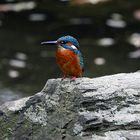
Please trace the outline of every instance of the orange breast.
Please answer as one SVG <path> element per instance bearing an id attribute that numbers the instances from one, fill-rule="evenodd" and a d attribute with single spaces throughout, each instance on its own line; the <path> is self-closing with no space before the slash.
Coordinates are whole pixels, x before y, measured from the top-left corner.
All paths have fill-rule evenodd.
<path id="1" fill-rule="evenodd" d="M 76 77 L 82 76 L 82 70 L 80 66 L 80 60 L 78 56 L 72 51 L 67 49 L 59 48 L 58 49 L 56 53 L 56 60 L 58 65 L 65 75 L 73 76 L 77 76 Z"/>

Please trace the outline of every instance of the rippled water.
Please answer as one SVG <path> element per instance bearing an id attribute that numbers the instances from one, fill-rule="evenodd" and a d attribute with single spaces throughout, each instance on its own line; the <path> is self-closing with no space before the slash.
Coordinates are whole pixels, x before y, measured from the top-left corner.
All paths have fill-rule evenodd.
<path id="1" fill-rule="evenodd" d="M 137 0 L 132 2 L 130 1 L 119 0 L 116 2 L 110 0 L 104 3 L 91 5 L 70 6 L 69 1 L 49 1 L 48 3 L 41 1 L 37 3 L 33 1 L 27 2 L 14 2 L 14 0 L 9 0 L 0 2 L 0 76 L 1 74 L 0 83 L 0 104 L 6 101 L 12 100 L 31 95 L 41 90 L 48 78 L 54 78 L 61 77 L 61 72 L 57 66 L 55 60 L 55 53 L 56 47 L 52 46 L 42 47 L 39 43 L 44 40 L 54 40 L 63 35 L 73 35 L 79 40 L 85 63 L 85 71 L 84 76 L 89 77 L 94 77 L 122 72 L 133 72 L 139 70 L 140 64 L 140 2 Z"/>

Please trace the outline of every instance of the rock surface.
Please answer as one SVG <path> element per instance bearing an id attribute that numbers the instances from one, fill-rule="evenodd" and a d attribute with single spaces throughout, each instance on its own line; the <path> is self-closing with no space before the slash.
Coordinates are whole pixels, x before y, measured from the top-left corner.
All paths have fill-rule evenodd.
<path id="1" fill-rule="evenodd" d="M 3 140 L 140 140 L 140 71 L 135 73 L 123 74 L 119 74 L 113 75 L 90 79 L 91 78 L 79 78 L 74 81 L 67 79 L 61 81 L 61 79 L 52 79 L 48 80 L 43 90 L 33 96 L 21 99 L 16 101 L 8 102 L 0 106 L 0 139 Z"/>

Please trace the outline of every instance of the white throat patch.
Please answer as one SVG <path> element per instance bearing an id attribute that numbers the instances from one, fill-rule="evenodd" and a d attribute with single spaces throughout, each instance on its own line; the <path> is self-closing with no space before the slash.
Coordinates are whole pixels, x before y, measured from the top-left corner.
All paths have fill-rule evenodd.
<path id="1" fill-rule="evenodd" d="M 69 46 L 71 47 L 76 50 L 77 50 L 77 47 L 73 45 Z"/>

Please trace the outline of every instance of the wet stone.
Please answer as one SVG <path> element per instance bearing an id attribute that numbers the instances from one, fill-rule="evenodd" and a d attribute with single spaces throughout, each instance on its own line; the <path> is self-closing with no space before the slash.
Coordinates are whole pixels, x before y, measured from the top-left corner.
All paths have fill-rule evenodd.
<path id="1" fill-rule="evenodd" d="M 121 139 L 140 140 L 140 110 L 140 72 L 134 72 L 136 73 L 119 74 L 101 77 L 92 79 L 93 78 L 78 78 L 72 82 L 68 77 L 62 81 L 61 79 L 52 79 L 48 80 L 45 86 L 42 91 L 30 97 L 28 97 L 14 101 L 8 102 L 0 106 L 0 139 L 9 139 L 20 140 L 24 139 L 43 140 L 72 140 L 82 140 L 86 139 L 91 140 L 123 140 Z"/>

